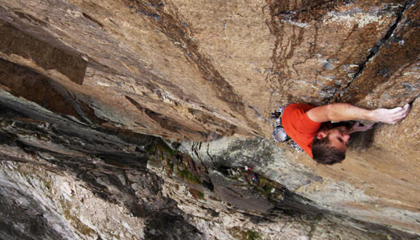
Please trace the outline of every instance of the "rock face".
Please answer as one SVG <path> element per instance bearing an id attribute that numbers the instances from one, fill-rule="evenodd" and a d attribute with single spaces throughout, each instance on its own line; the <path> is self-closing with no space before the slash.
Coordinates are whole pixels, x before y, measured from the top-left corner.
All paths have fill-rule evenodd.
<path id="1" fill-rule="evenodd" d="M 2 148 L 1 185 L 2 220 L 2 238 L 75 239 L 118 238 L 207 239 L 256 238 L 259 232 L 262 237 L 276 239 L 284 229 L 284 240 L 300 235 L 316 238 L 335 239 L 334 232 L 347 239 L 383 237 L 414 238 L 420 228 L 419 127 L 420 95 L 420 2 L 415 0 L 387 1 L 213 1 L 57 0 L 0 0 L 0 91 Z M 309 157 L 295 151 L 287 144 L 275 145 L 271 138 L 270 113 L 278 107 L 293 102 L 304 102 L 316 105 L 337 102 L 349 102 L 366 108 L 395 107 L 412 102 L 412 112 L 398 125 L 378 125 L 371 134 L 375 138 L 361 151 L 350 151 L 344 163 L 330 167 L 316 165 Z M 172 168 L 151 157 L 157 154 L 157 137 L 162 137 L 178 151 L 162 156 Z M 294 215 L 283 221 L 278 211 L 303 214 L 308 220 L 301 224 Z M 253 183 L 251 174 L 242 170 L 245 165 L 252 166 L 254 172 L 268 184 Z M 377 236 L 352 227 L 376 229 Z M 253 188 L 275 189 L 267 196 Z M 93 207 L 101 209 L 102 215 L 92 211 Z M 388 230 L 381 225 L 404 231 Z M 362 227 L 354 219 L 363 221 Z"/>

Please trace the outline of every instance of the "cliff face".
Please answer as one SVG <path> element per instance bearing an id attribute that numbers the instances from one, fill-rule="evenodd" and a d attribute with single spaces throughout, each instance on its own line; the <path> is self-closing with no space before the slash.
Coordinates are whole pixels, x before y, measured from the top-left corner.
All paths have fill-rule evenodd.
<path id="1" fill-rule="evenodd" d="M 179 150 L 172 149 L 158 138 L 120 130 L 88 126 L 74 119 L 58 115 L 24 99 L 17 98 L 6 92 L 0 91 L 1 123 L 0 204 L 0 238 L 5 239 L 293 239 L 337 239 L 415 239 L 417 235 L 378 224 L 357 220 L 332 209 L 321 208 L 318 203 L 298 195 L 285 187 L 305 185 L 312 181 L 322 182 L 322 178 L 307 172 L 296 164 L 284 158 L 273 160 L 286 152 L 266 140 L 224 139 L 203 145 L 189 142 L 171 144 Z M 270 172 L 274 165 L 283 167 L 283 175 L 278 174 L 279 170 Z M 338 190 L 344 192 L 352 187 L 341 183 Z M 245 171 L 243 164 L 256 166 L 253 171 Z M 182 152 L 192 150 L 191 156 Z M 414 213 L 407 212 L 411 218 Z"/>
<path id="2" fill-rule="evenodd" d="M 419 235 L 420 137 L 419 119 L 420 69 L 420 1 L 252 1 L 125 1 L 38 0 L 34 1 L 0 0 L 0 77 L 2 116 L 2 155 L 6 162 L 2 166 L 2 203 L 6 206 L 19 206 L 13 216 L 28 215 L 41 224 L 17 232 L 37 232 L 52 239 L 69 231 L 68 239 L 74 238 L 74 226 L 86 225 L 86 235 L 79 227 L 77 237 L 84 238 L 98 236 L 109 238 L 107 226 L 97 223 L 99 216 L 91 214 L 89 218 L 73 218 L 81 213 L 81 206 L 69 205 L 66 194 L 82 202 L 83 196 L 100 196 L 92 206 L 108 209 L 110 203 L 129 226 L 117 236 L 136 239 L 154 236 L 171 236 L 171 232 L 189 238 L 225 238 L 211 229 L 224 229 L 225 237 L 241 238 L 240 221 L 247 221 L 247 230 L 254 229 L 274 238 L 284 229 L 275 227 L 281 222 L 280 217 L 271 219 L 275 224 L 259 225 L 250 217 L 237 213 L 243 211 L 266 217 L 281 206 L 250 194 L 241 194 L 225 176 L 248 175 L 239 170 L 248 164 L 258 174 L 279 184 L 276 188 L 291 191 L 292 202 L 311 205 L 310 212 L 327 211 L 332 217 L 320 220 L 323 229 L 328 229 L 327 221 L 338 222 L 338 215 L 387 226 Z M 349 102 L 366 108 L 397 107 L 411 101 L 412 110 L 406 119 L 396 125 L 377 125 L 369 149 L 350 151 L 345 162 L 335 166 L 318 166 L 304 154 L 295 152 L 288 144 L 275 145 L 271 139 L 270 113 L 278 107 L 292 102 L 304 102 L 316 105 L 335 102 Z M 174 170 L 158 163 L 146 165 L 154 151 L 145 151 L 157 139 L 139 134 L 163 137 L 176 149 L 191 156 L 187 166 Z M 334 238 L 323 231 L 317 234 L 311 225 L 318 220 L 312 217 L 308 224 L 299 225 L 297 219 L 289 219 L 301 227 L 290 229 L 290 236 L 307 233 Z M 200 176 L 188 194 L 190 188 L 176 182 L 185 177 L 185 168 Z M 219 202 L 201 206 L 201 193 L 229 204 L 226 210 Z M 342 236 L 366 236 L 349 226 L 355 224 L 349 219 Z M 50 206 L 29 213 L 24 204 Z M 49 182 L 62 181 L 73 186 L 69 189 Z M 183 162 L 169 154 L 167 164 Z M 19 205 L 9 199 L 30 199 Z M 45 191 L 36 198 L 27 192 Z M 119 203 L 128 208 L 127 212 L 117 210 Z M 46 194 L 51 204 L 32 199 L 43 199 Z M 29 184 L 41 177 L 43 184 Z M 305 207 L 292 205 L 293 212 Z M 159 225 L 159 218 L 168 220 L 164 225 Z M 53 222 L 61 227 L 49 229 Z M 256 199 L 251 204 L 242 199 Z M 219 213 L 207 218 L 213 210 Z M 67 225 L 66 221 L 73 221 L 73 227 Z"/>

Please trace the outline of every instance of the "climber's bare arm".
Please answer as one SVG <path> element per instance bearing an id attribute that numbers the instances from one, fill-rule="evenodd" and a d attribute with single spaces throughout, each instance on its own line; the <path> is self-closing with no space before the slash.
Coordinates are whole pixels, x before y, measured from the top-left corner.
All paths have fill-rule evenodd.
<path id="1" fill-rule="evenodd" d="M 351 105 L 346 103 L 335 103 L 321 106 L 314 108 L 308 111 L 308 117 L 312 120 L 316 122 L 340 121 L 359 120 L 368 120 L 376 122 L 382 122 L 387 123 L 394 124 L 398 122 L 403 119 L 407 115 L 410 110 L 410 106 L 411 105 L 407 104 L 403 107 L 399 107 L 391 109 L 380 108 L 373 110 L 369 110 Z"/>
<path id="2" fill-rule="evenodd" d="M 351 133 L 367 131 L 367 130 L 372 129 L 375 123 L 370 124 L 365 126 L 360 124 L 361 123 L 357 122 L 347 131 L 347 134 L 351 134 Z"/>

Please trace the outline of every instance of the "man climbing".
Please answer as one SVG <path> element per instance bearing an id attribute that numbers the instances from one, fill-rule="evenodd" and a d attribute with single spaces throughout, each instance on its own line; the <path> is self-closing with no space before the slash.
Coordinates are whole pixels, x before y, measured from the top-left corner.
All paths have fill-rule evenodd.
<path id="1" fill-rule="evenodd" d="M 370 129 L 374 125 L 366 126 L 362 126 L 356 123 L 350 130 L 343 126 L 333 128 L 329 122 L 334 120 L 334 122 L 355 120 L 369 120 L 375 122 L 380 122 L 394 124 L 405 118 L 410 109 L 409 103 L 402 107 L 387 109 L 381 108 L 373 110 L 369 110 L 357 107 L 350 104 L 342 103 L 329 104 L 317 107 L 306 104 L 297 103 L 288 105 L 284 110 L 281 119 L 281 123 L 287 135 L 292 139 L 310 156 L 319 163 L 331 165 L 343 161 L 344 159 L 351 133 Z"/>

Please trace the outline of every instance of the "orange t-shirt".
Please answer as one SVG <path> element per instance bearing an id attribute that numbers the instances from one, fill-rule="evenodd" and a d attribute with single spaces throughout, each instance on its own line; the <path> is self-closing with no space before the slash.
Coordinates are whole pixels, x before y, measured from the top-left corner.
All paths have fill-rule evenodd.
<path id="1" fill-rule="evenodd" d="M 311 148 L 312 148 L 313 139 L 321 126 L 322 123 L 314 122 L 308 117 L 307 112 L 315 106 L 299 103 L 294 103 L 296 104 L 291 104 L 286 107 L 283 113 L 281 122 L 284 129 L 287 135 L 291 138 L 309 155 L 313 157 Z"/>

